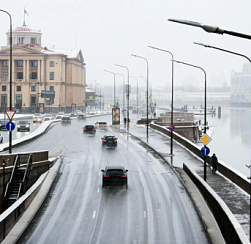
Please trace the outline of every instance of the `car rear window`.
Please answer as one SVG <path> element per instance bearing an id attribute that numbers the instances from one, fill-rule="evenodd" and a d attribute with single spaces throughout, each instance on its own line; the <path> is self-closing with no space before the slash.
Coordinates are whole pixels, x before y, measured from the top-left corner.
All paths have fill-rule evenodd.
<path id="1" fill-rule="evenodd" d="M 106 136 L 107 137 L 104 139 L 108 140 L 112 140 L 116 138 L 113 136 Z"/>
<path id="2" fill-rule="evenodd" d="M 70 118 L 68 117 L 63 117 L 62 120 L 70 120 Z"/>
<path id="3" fill-rule="evenodd" d="M 104 122 L 99 122 L 100 125 L 106 125 L 108 123 Z"/>
<path id="4" fill-rule="evenodd" d="M 124 174 L 123 170 L 117 169 L 113 169 L 111 170 L 107 170 L 106 174 L 109 175 L 123 175 Z"/>
<path id="5" fill-rule="evenodd" d="M 87 129 L 93 129 L 95 127 L 91 125 L 90 126 L 86 126 Z"/>

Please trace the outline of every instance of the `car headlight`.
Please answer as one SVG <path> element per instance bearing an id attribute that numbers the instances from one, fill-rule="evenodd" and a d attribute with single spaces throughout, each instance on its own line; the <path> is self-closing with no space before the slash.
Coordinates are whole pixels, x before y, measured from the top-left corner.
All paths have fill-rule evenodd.
<path id="1" fill-rule="evenodd" d="M 26 125 L 26 127 L 29 127 L 29 125 Z"/>
<path id="2" fill-rule="evenodd" d="M 17 125 L 17 128 L 20 128 L 20 125 Z"/>

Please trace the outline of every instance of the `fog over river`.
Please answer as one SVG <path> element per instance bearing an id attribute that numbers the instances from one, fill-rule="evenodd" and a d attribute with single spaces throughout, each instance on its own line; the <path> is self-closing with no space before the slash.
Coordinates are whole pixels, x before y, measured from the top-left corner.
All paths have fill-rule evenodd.
<path id="1" fill-rule="evenodd" d="M 235 169 L 246 176 L 250 176 L 250 170 L 245 166 L 251 164 L 251 108 L 224 107 L 221 107 L 221 116 L 218 116 L 218 107 L 216 110 L 216 116 L 208 115 L 207 116 L 208 125 L 213 127 L 212 133 L 210 136 L 213 140 L 207 145 L 209 148 L 211 153 L 216 153 L 219 160 Z M 204 116 L 195 118 L 201 119 L 202 123 L 204 123 Z"/>

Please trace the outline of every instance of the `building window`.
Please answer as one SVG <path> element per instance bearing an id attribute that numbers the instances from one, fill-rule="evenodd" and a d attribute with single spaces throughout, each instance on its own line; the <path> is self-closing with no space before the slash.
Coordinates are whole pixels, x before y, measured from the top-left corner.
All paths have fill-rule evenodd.
<path id="1" fill-rule="evenodd" d="M 18 44 L 25 44 L 25 37 L 18 37 Z"/>
<path id="2" fill-rule="evenodd" d="M 32 86 L 31 87 L 31 92 L 35 92 L 36 90 L 36 85 Z"/>
<path id="3" fill-rule="evenodd" d="M 32 61 L 32 67 L 37 67 L 38 65 L 38 61 Z"/>
<path id="4" fill-rule="evenodd" d="M 21 86 L 16 86 L 16 91 L 19 92 L 21 91 Z"/>
<path id="5" fill-rule="evenodd" d="M 17 72 L 17 79 L 23 79 L 23 72 Z"/>
<path id="6" fill-rule="evenodd" d="M 6 80 L 8 79 L 8 72 L 3 72 L 3 79 Z"/>
<path id="7" fill-rule="evenodd" d="M 2 94 L 1 97 L 1 104 L 2 106 L 6 105 L 7 107 L 7 95 L 6 94 Z"/>
<path id="8" fill-rule="evenodd" d="M 54 61 L 50 61 L 50 67 L 54 67 Z"/>
<path id="9" fill-rule="evenodd" d="M 30 40 L 30 44 L 37 44 L 37 39 L 33 37 L 31 37 Z"/>
<path id="10" fill-rule="evenodd" d="M 18 68 L 19 67 L 23 67 L 23 60 L 18 60 L 17 63 Z"/>
<path id="11" fill-rule="evenodd" d="M 50 72 L 50 80 L 54 80 L 54 72 Z"/>
<path id="12" fill-rule="evenodd" d="M 3 66 L 6 67 L 10 66 L 9 65 L 9 61 L 8 60 L 4 60 L 3 62 Z"/>
<path id="13" fill-rule="evenodd" d="M 31 104 L 34 104 L 32 105 L 36 104 L 36 97 L 35 96 L 31 96 Z"/>
<path id="14" fill-rule="evenodd" d="M 37 72 L 32 72 L 31 75 L 31 79 L 37 79 Z"/>
<path id="15" fill-rule="evenodd" d="M 6 91 L 7 89 L 6 90 L 6 85 L 3 85 L 2 87 L 2 91 Z"/>

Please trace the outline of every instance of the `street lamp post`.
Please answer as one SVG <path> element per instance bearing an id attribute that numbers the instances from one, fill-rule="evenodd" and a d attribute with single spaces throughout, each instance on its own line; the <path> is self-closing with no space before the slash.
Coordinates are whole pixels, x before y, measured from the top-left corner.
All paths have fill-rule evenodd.
<path id="1" fill-rule="evenodd" d="M 114 77 L 114 107 L 116 107 L 116 92 L 115 79 L 115 75 L 117 75 L 113 72 L 106 70 L 104 70 L 105 72 L 112 73 Z"/>
<path id="2" fill-rule="evenodd" d="M 147 80 L 147 125 L 146 136 L 148 142 L 148 126 L 149 122 L 148 117 L 148 81 L 149 67 L 147 59 L 143 57 L 137 55 L 131 54 L 132 56 L 143 59 L 146 61 L 147 67 L 147 78 L 146 76 Z"/>
<path id="3" fill-rule="evenodd" d="M 172 82 L 171 95 L 171 125 L 173 125 L 173 88 L 174 84 L 173 86 L 174 78 L 174 61 L 173 63 L 174 57 L 171 51 L 166 50 L 151 46 L 147 46 L 153 49 L 158 50 L 164 52 L 166 52 L 170 54 L 172 58 L 172 79 L 171 84 Z M 170 133 L 171 131 L 171 141 L 170 152 L 171 160 L 171 164 L 173 164 L 173 132 L 171 129 Z"/>
<path id="4" fill-rule="evenodd" d="M 218 27 L 213 26 L 205 25 L 201 23 L 187 20 L 173 19 L 168 19 L 168 21 L 174 22 L 187 25 L 193 26 L 195 27 L 199 27 L 206 31 L 206 32 L 220 34 L 226 34 L 242 38 L 251 40 L 251 35 L 249 35 L 241 33 L 225 30 Z"/>
<path id="5" fill-rule="evenodd" d="M 210 48 L 225 52 L 240 56 L 245 58 L 251 63 L 250 57 L 249 59 L 248 57 L 244 55 L 239 53 L 233 52 L 229 50 L 224 49 L 213 46 L 208 45 L 201 43 L 194 42 L 194 44 L 202 46 L 208 48 Z"/>
<path id="6" fill-rule="evenodd" d="M 11 15 L 7 11 L 0 9 L 0 11 L 5 13 L 8 14 L 8 15 L 10 19 L 10 37 L 9 41 L 10 45 L 10 90 L 9 109 L 12 110 L 12 19 Z M 12 153 L 12 132 L 10 129 L 9 134 L 9 153 Z"/>
<path id="7" fill-rule="evenodd" d="M 130 98 L 129 100 L 130 96 L 129 77 L 129 71 L 128 67 L 116 64 L 114 65 L 120 67 L 121 67 L 126 69 L 127 71 L 128 76 L 127 77 L 127 82 L 128 80 L 127 84 L 128 88 L 127 86 L 127 95 L 126 93 L 127 99 L 127 129 L 129 132 L 129 104 Z"/>
<path id="8" fill-rule="evenodd" d="M 198 66 L 193 65 L 188 63 L 180 62 L 182 61 L 173 60 L 173 62 L 174 62 L 190 66 L 196 68 L 200 69 L 204 72 L 205 78 L 205 99 L 204 103 L 205 101 L 204 108 L 204 134 L 206 134 L 207 127 L 206 120 L 206 73 L 204 69 Z M 204 155 L 204 180 L 206 181 L 206 155 Z M 204 151 L 206 151 L 206 145 L 204 145 Z"/>
<path id="9" fill-rule="evenodd" d="M 138 106 L 138 79 L 139 78 L 135 77 L 130 76 L 130 78 L 132 78 L 136 79 L 137 83 L 137 119 L 138 117 L 138 109 L 139 111 Z"/>
<path id="10" fill-rule="evenodd" d="M 194 44 L 200 45 L 205 47 L 214 49 L 225 52 L 240 56 L 246 58 L 251 64 L 251 59 L 244 55 L 239 53 L 233 52 L 229 50 L 224 49 L 212 46 L 194 42 Z M 250 224 L 251 222 L 251 165 L 246 165 L 250 170 L 250 177 L 247 178 L 250 180 Z M 250 231 L 249 235 L 250 241 L 251 243 L 251 228 L 250 226 Z"/>
<path id="11" fill-rule="evenodd" d="M 116 73 L 116 75 L 119 75 L 123 77 L 123 90 L 122 88 L 123 92 L 123 118 L 125 115 L 124 116 L 125 106 L 125 81 L 124 76 L 125 75 L 121 74 Z"/>
<path id="12" fill-rule="evenodd" d="M 93 80 L 95 81 L 91 81 L 91 91 L 92 89 L 92 84 L 93 82 L 97 82 L 97 80 Z"/>

